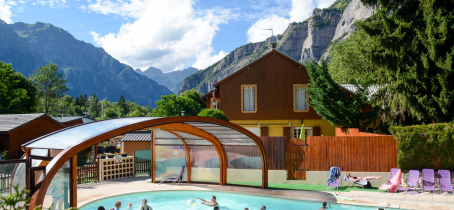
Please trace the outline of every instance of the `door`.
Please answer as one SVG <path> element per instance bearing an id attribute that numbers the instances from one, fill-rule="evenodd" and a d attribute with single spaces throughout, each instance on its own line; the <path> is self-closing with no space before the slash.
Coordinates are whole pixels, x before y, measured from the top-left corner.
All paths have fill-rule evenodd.
<path id="1" fill-rule="evenodd" d="M 302 140 L 298 138 L 294 138 L 289 141 L 288 140 L 286 147 L 286 159 L 287 179 L 290 180 L 306 180 L 306 173 L 307 169 L 306 165 L 307 159 L 306 161 L 307 154 L 306 156 L 307 150 L 307 144 Z"/>

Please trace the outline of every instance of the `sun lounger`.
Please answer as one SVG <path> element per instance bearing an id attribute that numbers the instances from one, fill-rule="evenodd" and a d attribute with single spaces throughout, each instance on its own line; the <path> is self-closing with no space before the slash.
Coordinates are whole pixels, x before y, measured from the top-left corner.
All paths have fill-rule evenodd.
<path id="1" fill-rule="evenodd" d="M 354 182 L 349 179 L 347 175 L 345 175 L 344 178 L 345 181 L 351 182 L 350 187 L 349 185 L 350 189 L 353 185 L 357 184 L 355 185 L 360 185 L 364 188 L 365 185 L 367 185 L 368 180 L 364 180 L 360 182 L 357 182 L 359 181 Z"/>
<path id="2" fill-rule="evenodd" d="M 439 187 L 440 193 L 447 192 L 452 192 L 454 195 L 453 190 L 452 183 L 451 179 L 450 172 L 449 170 L 438 170 L 439 183 Z"/>
<path id="3" fill-rule="evenodd" d="M 338 188 L 341 183 L 341 179 L 340 177 L 341 171 L 340 167 L 337 167 L 335 166 L 330 168 L 330 180 L 329 178 L 327 182 L 328 182 L 327 189 L 330 187 L 338 189 Z"/>
<path id="4" fill-rule="evenodd" d="M 177 177 L 171 177 L 164 180 L 159 183 L 160 184 L 164 182 L 169 180 L 173 180 L 172 186 L 173 185 L 176 183 L 177 183 L 181 184 L 183 176 L 185 169 L 186 166 L 182 166 L 182 169 L 180 175 Z"/>
<path id="5" fill-rule="evenodd" d="M 388 183 L 386 183 L 380 186 L 378 190 L 385 190 L 388 192 L 395 192 L 398 188 L 400 185 L 402 177 L 401 170 L 399 169 L 394 168 L 392 169 L 391 170 L 391 177 L 389 181 L 388 179 Z M 397 173 L 396 171 L 397 169 Z"/>
<path id="6" fill-rule="evenodd" d="M 422 187 L 422 192 L 427 191 L 433 191 L 435 194 L 435 187 L 434 174 L 434 170 L 432 169 L 423 169 L 422 172 L 422 184 L 421 189 Z"/>
<path id="7" fill-rule="evenodd" d="M 409 189 L 414 188 L 416 191 L 417 184 L 418 186 L 419 178 L 420 174 L 418 170 L 411 170 L 410 169 L 408 178 L 407 183 L 409 186 L 407 187 L 401 186 L 397 188 L 396 192 L 399 191 L 404 191 L 406 193 Z"/>

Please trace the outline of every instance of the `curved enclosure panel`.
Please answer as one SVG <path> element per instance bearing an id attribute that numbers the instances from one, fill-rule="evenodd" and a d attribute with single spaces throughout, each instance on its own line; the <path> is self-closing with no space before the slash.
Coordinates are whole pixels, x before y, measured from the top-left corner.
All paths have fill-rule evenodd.
<path id="1" fill-rule="evenodd" d="M 63 150 L 69 147 L 77 145 L 89 139 L 107 132 L 123 127 L 141 122 L 150 120 L 158 118 L 146 117 L 133 117 L 129 118 L 120 118 L 108 120 L 100 121 L 92 123 L 83 124 L 79 126 L 68 128 L 60 132 L 52 134 L 31 142 L 21 145 L 27 148 L 57 149 Z"/>
<path id="2" fill-rule="evenodd" d="M 41 205 L 47 209 L 52 203 L 56 208 L 67 209 L 74 199 L 71 195 L 71 181 L 75 173 L 70 173 L 74 167 L 69 163 L 72 157 L 87 147 L 125 133 L 140 130 L 144 133 L 150 130 L 155 130 L 149 134 L 156 133 L 150 145 L 155 154 L 151 153 L 155 175 L 154 179 L 158 182 L 167 178 L 179 176 L 184 165 L 183 180 L 205 182 L 211 182 L 223 184 L 230 183 L 234 184 L 255 185 L 262 184 L 262 188 L 267 188 L 267 178 L 266 155 L 263 145 L 258 137 L 249 131 L 237 125 L 221 120 L 204 117 L 187 116 L 162 118 L 142 117 L 118 118 L 94 122 L 68 128 L 49 134 L 22 145 L 28 150 L 32 158 L 32 166 L 46 166 L 45 173 L 37 175 L 36 183 L 41 183 L 33 196 L 34 200 L 30 207 Z M 35 156 L 48 157 L 43 160 L 34 160 Z M 24 168 L 18 167 L 18 171 L 24 171 Z M 43 174 L 47 174 L 46 178 Z"/>

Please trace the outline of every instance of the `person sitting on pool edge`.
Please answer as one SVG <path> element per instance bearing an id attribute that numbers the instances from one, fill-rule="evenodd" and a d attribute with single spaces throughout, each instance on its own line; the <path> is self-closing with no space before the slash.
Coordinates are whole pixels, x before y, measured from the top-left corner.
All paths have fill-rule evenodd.
<path id="1" fill-rule="evenodd" d="M 143 199 L 142 203 L 142 207 L 141 205 L 140 210 L 152 210 L 151 206 L 147 205 L 147 200 L 145 199 Z"/>
<path id="2" fill-rule="evenodd" d="M 331 208 L 330 204 L 326 204 L 328 203 L 327 202 L 323 202 L 322 206 L 323 205 L 320 209 L 321 210 L 325 210 L 329 208 L 330 210 Z M 326 206 L 328 205 L 328 207 Z"/>
<path id="3" fill-rule="evenodd" d="M 346 175 L 349 179 L 350 180 L 353 182 L 361 182 L 365 180 L 376 179 L 381 179 L 381 176 L 373 176 L 359 177 L 355 177 L 351 175 L 351 174 L 347 172 Z"/>
<path id="4" fill-rule="evenodd" d="M 216 196 L 213 195 L 211 198 L 210 202 L 207 201 L 203 199 L 197 197 L 194 199 L 198 199 L 202 201 L 201 204 L 209 206 L 215 206 L 219 207 L 219 205 L 216 201 Z"/>
<path id="5" fill-rule="evenodd" d="M 115 203 L 115 207 L 110 209 L 111 210 L 119 210 L 121 207 L 121 202 L 120 201 L 116 201 Z"/>

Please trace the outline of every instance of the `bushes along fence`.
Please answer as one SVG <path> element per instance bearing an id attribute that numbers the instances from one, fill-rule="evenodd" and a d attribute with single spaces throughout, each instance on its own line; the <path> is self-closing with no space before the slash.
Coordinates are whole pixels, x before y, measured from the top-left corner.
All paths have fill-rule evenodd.
<path id="1" fill-rule="evenodd" d="M 454 123 L 439 123 L 437 124 L 421 125 L 401 127 L 391 127 L 390 130 L 397 141 L 398 145 L 398 151 L 399 151 L 397 159 L 398 167 L 404 170 L 421 170 L 425 168 L 441 169 L 454 170 Z"/>

